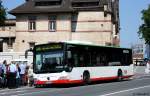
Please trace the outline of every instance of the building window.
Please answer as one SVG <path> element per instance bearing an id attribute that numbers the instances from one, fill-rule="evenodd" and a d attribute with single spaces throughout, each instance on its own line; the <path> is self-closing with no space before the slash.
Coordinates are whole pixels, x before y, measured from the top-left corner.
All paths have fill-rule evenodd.
<path id="1" fill-rule="evenodd" d="M 36 22 L 34 21 L 29 21 L 29 31 L 35 31 L 36 29 Z"/>
<path id="2" fill-rule="evenodd" d="M 8 49 L 13 49 L 13 45 L 11 44 L 9 44 L 8 47 Z"/>
<path id="3" fill-rule="evenodd" d="M 76 31 L 77 23 L 78 14 L 72 14 L 71 19 L 71 32 L 75 32 Z"/>
<path id="4" fill-rule="evenodd" d="M 7 42 L 8 48 L 9 49 L 13 49 L 13 41 L 10 37 Z"/>
<path id="5" fill-rule="evenodd" d="M 82 8 L 87 7 L 94 7 L 99 5 L 99 2 L 73 2 L 72 5 L 72 7 L 76 7 L 74 8 L 80 7 L 84 7 Z"/>
<path id="6" fill-rule="evenodd" d="M 49 19 L 49 31 L 56 31 L 56 16 L 50 16 Z"/>
<path id="7" fill-rule="evenodd" d="M 63 0 L 56 0 L 52 1 L 54 0 L 48 1 L 49 0 L 45 1 L 41 1 L 35 2 L 35 6 L 56 6 L 61 5 L 61 1 Z"/>
<path id="8" fill-rule="evenodd" d="M 28 17 L 29 21 L 29 31 L 35 31 L 36 29 L 36 17 L 34 16 L 30 16 Z"/>

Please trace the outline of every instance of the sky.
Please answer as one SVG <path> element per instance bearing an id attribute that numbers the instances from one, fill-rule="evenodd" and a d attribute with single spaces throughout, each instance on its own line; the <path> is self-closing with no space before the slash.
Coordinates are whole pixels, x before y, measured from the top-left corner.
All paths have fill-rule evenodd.
<path id="1" fill-rule="evenodd" d="M 150 4 L 150 0 L 120 0 L 120 6 L 119 4 L 120 8 L 119 10 L 120 18 L 120 29 L 121 27 L 120 34 L 120 43 L 121 47 L 126 47 L 130 48 L 132 44 L 134 44 L 141 43 L 142 41 L 139 37 L 137 33 L 138 31 L 139 26 L 143 23 L 141 19 L 142 15 L 141 12 L 143 9 L 147 9 L 149 4 Z M 25 2 L 25 0 L 2 0 L 3 2 L 4 7 L 9 11 L 14 8 Z M 9 15 L 7 16 L 10 18 L 14 18 L 13 16 Z"/>

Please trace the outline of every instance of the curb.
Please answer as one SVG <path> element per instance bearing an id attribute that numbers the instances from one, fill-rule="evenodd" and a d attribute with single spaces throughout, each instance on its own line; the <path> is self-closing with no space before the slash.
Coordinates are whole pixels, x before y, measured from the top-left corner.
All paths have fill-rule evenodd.
<path id="1" fill-rule="evenodd" d="M 4 89 L 9 90 L 16 90 L 20 89 L 24 89 L 28 88 L 26 89 L 30 88 L 34 88 L 32 87 L 27 86 L 24 86 L 20 87 L 11 89 L 7 88 L 0 88 L 0 90 L 6 90 Z"/>

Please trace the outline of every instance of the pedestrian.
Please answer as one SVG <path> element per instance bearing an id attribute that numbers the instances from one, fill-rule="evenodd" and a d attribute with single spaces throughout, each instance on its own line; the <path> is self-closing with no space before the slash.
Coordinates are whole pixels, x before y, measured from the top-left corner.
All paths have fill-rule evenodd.
<path id="1" fill-rule="evenodd" d="M 7 62 L 6 67 L 6 76 L 7 82 L 6 83 L 6 87 L 9 87 L 10 81 L 10 75 L 9 77 L 10 71 L 9 69 L 10 63 Z"/>
<path id="2" fill-rule="evenodd" d="M 4 81 L 3 88 L 7 87 L 7 80 L 6 76 L 7 74 L 6 70 L 7 62 L 5 59 L 3 62 L 2 68 L 3 72 L 3 79 Z"/>
<path id="3" fill-rule="evenodd" d="M 16 80 L 17 68 L 14 62 L 12 61 L 10 65 L 9 66 L 9 88 L 15 88 L 16 86 Z"/>
<path id="4" fill-rule="evenodd" d="M 25 86 L 28 85 L 29 77 L 28 79 L 28 74 L 29 66 L 26 66 L 25 73 L 25 77 L 24 80 L 25 78 L 24 83 Z"/>
<path id="5" fill-rule="evenodd" d="M 20 81 L 22 86 L 25 85 L 25 77 L 26 65 L 24 62 L 21 62 L 21 64 L 19 64 L 20 70 L 21 68 L 20 75 Z"/>
<path id="6" fill-rule="evenodd" d="M 0 61 L 0 87 L 3 87 L 3 68 L 2 67 L 3 65 Z"/>
<path id="7" fill-rule="evenodd" d="M 150 59 L 148 59 L 146 64 L 145 73 L 149 74 L 150 72 Z"/>
<path id="8" fill-rule="evenodd" d="M 33 86 L 34 82 L 33 75 L 33 65 L 32 63 L 29 67 L 28 74 L 29 82 L 29 86 Z"/>
<path id="9" fill-rule="evenodd" d="M 20 70 L 19 64 L 16 64 L 17 69 L 16 78 L 16 87 L 17 89 L 20 85 L 20 74 L 21 68 Z"/>

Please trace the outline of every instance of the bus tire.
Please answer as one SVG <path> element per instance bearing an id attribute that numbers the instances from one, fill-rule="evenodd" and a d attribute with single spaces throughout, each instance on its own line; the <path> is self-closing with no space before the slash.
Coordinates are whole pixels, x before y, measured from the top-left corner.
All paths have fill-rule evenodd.
<path id="1" fill-rule="evenodd" d="M 90 75 L 88 71 L 85 71 L 83 74 L 83 81 L 84 85 L 86 85 L 90 83 Z"/>
<path id="2" fill-rule="evenodd" d="M 118 70 L 117 81 L 119 81 L 119 82 L 123 80 L 123 76 L 122 71 L 121 69 Z"/>

